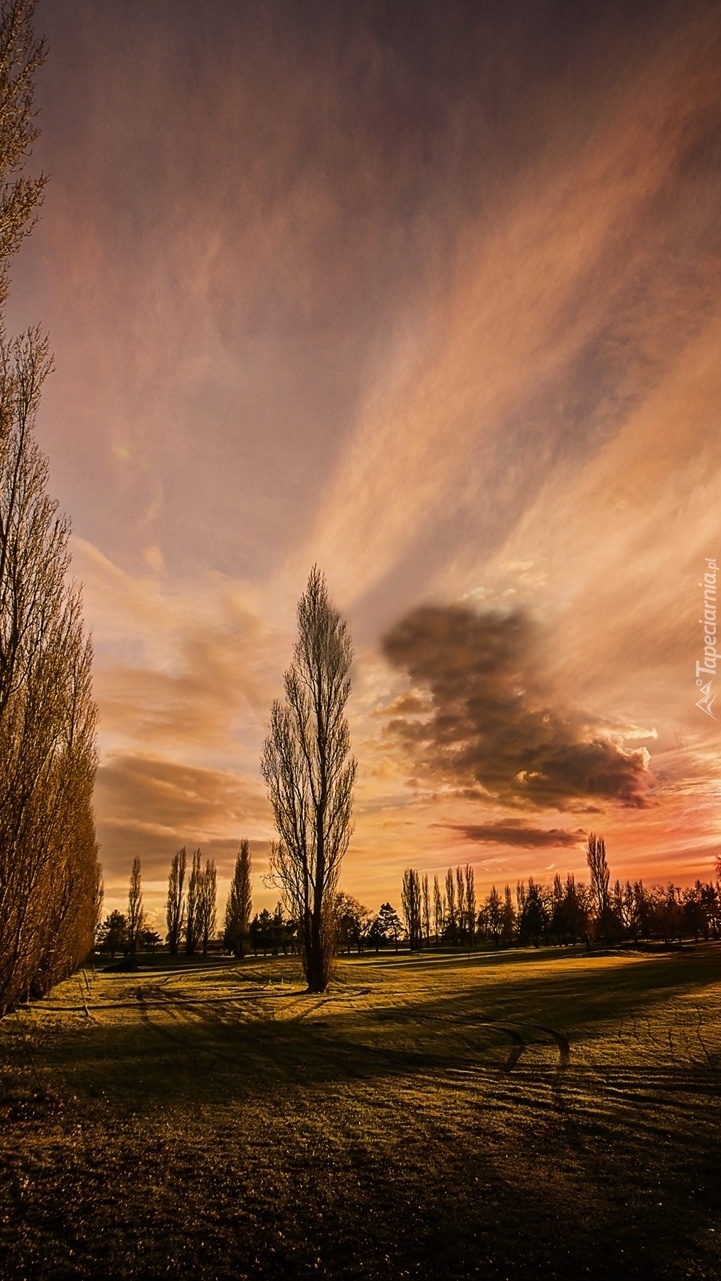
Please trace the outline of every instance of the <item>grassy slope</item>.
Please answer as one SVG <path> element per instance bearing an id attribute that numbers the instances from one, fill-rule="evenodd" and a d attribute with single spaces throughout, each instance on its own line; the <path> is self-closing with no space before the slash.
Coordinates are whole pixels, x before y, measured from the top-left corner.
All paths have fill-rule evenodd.
<path id="1" fill-rule="evenodd" d="M 477 1277 L 489 1278 L 636 1278 L 711 1281 L 721 1276 L 721 1076 L 721 948 L 711 945 L 683 953 L 597 957 L 544 952 L 456 957 L 381 957 L 343 961 L 329 996 L 303 996 L 292 960 L 215 963 L 205 968 L 156 969 L 135 975 L 103 974 L 67 981 L 36 1007 L 0 1023 L 3 1082 L 0 1103 L 0 1275 L 9 1278 Z M 46 1097 L 40 1099 L 20 1029 L 24 1029 Z M 564 1035 L 570 1044 L 570 1063 L 562 1066 Z"/>

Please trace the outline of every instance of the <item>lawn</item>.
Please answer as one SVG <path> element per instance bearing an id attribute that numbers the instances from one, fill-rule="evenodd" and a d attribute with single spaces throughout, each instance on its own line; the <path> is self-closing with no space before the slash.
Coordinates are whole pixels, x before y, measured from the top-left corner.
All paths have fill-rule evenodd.
<path id="1" fill-rule="evenodd" d="M 707 944 L 677 952 L 597 954 L 560 950 L 343 959 L 327 996 L 304 996 L 293 958 L 178 963 L 158 955 L 136 974 L 87 971 L 0 1023 L 2 1086 L 0 1100 L 0 1275 L 4 1278 L 208 1278 L 486 1278 L 490 1281 L 571 1278 L 717 1281 L 721 1274 L 721 945 Z"/>

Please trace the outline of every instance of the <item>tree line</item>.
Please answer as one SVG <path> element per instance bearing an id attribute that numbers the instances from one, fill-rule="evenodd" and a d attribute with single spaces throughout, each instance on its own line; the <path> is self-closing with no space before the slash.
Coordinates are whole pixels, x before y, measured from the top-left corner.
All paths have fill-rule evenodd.
<path id="1" fill-rule="evenodd" d="M 636 942 L 657 938 L 667 943 L 684 938 L 708 939 L 721 937 L 721 883 L 697 880 L 693 886 L 683 889 L 674 885 L 646 887 L 641 879 L 611 882 L 604 839 L 591 832 L 587 844 L 588 883 L 577 880 L 573 873 L 555 875 L 550 886 L 530 877 L 500 891 L 495 885 L 477 905 L 473 867 L 449 868 L 443 881 L 434 875 L 431 887 L 428 876 L 410 868 L 404 873 L 401 892 L 403 936 L 413 951 L 438 945 L 472 947 L 478 942 L 490 941 L 496 946 L 555 944 Z M 369 942 L 375 937 L 397 939 L 397 925 L 385 907 L 385 919 L 368 917 L 363 927 Z"/>
<path id="2" fill-rule="evenodd" d="M 177 956 L 181 950 L 189 956 L 199 951 L 205 956 L 217 936 L 217 875 L 214 860 L 208 858 L 203 865 L 201 849 L 195 849 L 188 863 L 187 848 L 182 846 L 173 857 L 170 866 L 166 904 L 166 941 L 170 955 Z M 97 947 L 114 955 L 120 951 L 131 958 L 140 950 L 153 950 L 164 941 L 148 924 L 143 906 L 141 861 L 137 857 L 133 862 L 130 875 L 127 912 L 112 911 L 98 927 L 96 938 Z M 240 843 L 225 910 L 224 927 L 221 936 L 224 947 L 235 956 L 243 957 L 250 936 L 251 888 L 251 857 L 249 840 L 243 839 Z"/>

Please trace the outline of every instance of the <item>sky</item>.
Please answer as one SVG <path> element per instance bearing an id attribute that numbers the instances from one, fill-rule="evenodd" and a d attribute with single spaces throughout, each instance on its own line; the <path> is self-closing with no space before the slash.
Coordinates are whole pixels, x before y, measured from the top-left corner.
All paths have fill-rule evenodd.
<path id="1" fill-rule="evenodd" d="M 35 26 L 49 46 L 35 93 L 40 131 L 29 168 L 49 175 L 41 217 L 14 264 L 8 328 L 48 330 L 56 368 L 46 386 L 36 431 L 50 462 L 51 489 L 73 522 L 73 572 L 84 584 L 85 616 L 93 637 L 101 751 L 95 802 L 108 909 L 124 904 L 132 858 L 141 858 L 146 905 L 161 923 L 170 858 L 182 844 L 216 860 L 223 897 L 240 838 L 251 840 L 256 908 L 274 905 L 278 891 L 263 882 L 274 826 L 258 764 L 271 706 L 293 653 L 296 603 L 316 562 L 354 639 L 353 693 L 347 710 L 358 767 L 354 831 L 340 885 L 372 909 L 399 898 L 404 867 L 439 876 L 450 865 L 471 863 L 480 895 L 522 877 L 584 872 L 588 832 L 604 834 L 612 877 L 685 884 L 710 877 L 721 845 L 719 721 L 713 704 L 721 394 L 721 5 L 715 0 L 357 0 L 39 0 Z"/>

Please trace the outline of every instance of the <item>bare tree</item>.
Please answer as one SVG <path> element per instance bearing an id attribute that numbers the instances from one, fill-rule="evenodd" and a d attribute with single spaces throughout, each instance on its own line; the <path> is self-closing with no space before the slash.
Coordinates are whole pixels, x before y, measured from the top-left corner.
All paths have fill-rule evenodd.
<path id="1" fill-rule="evenodd" d="M 185 953 L 193 956 L 200 940 L 200 898 L 202 881 L 201 860 L 201 851 L 198 847 L 193 853 L 188 888 L 185 927 Z"/>
<path id="2" fill-rule="evenodd" d="M 459 938 L 458 941 L 462 944 L 465 940 L 467 919 L 466 914 L 465 885 L 462 867 L 455 867 L 456 891 L 456 908 Z"/>
<path id="3" fill-rule="evenodd" d="M 202 953 L 206 957 L 210 940 L 215 935 L 217 908 L 217 880 L 215 864 L 213 860 L 208 859 L 198 881 L 198 905 L 197 916 L 199 941 L 202 945 Z"/>
<path id="4" fill-rule="evenodd" d="M 423 934 L 426 948 L 430 947 L 431 923 L 431 912 L 428 874 L 424 874 L 422 878 L 421 889 L 422 887 L 422 906 Z"/>
<path id="5" fill-rule="evenodd" d="M 454 945 L 457 940 L 457 922 L 456 909 L 455 886 L 453 872 L 453 868 L 448 868 L 446 875 L 446 924 L 449 941 Z"/>
<path id="6" fill-rule="evenodd" d="M 445 913 L 442 893 L 440 887 L 437 875 L 434 875 L 433 896 L 433 908 L 434 932 L 436 945 L 438 945 L 443 934 L 445 926 Z"/>
<path id="7" fill-rule="evenodd" d="M 420 950 L 422 941 L 422 895 L 420 878 L 418 872 L 413 869 L 408 869 L 403 873 L 402 892 L 402 909 L 405 920 L 411 951 Z"/>
<path id="8" fill-rule="evenodd" d="M 167 939 L 171 956 L 177 955 L 185 921 L 184 883 L 187 857 L 184 846 L 173 856 L 169 877 L 166 907 Z"/>
<path id="9" fill-rule="evenodd" d="M 0 1014 L 29 995 L 42 993 L 77 966 L 91 950 L 97 917 L 98 865 L 91 797 L 96 767 L 96 711 L 91 692 L 92 649 L 84 635 L 80 591 L 68 580 L 70 525 L 47 494 L 48 466 L 34 438 L 34 423 L 43 383 L 52 366 L 46 341 L 36 329 L 9 341 L 0 315 Z M 36 135 L 33 105 L 33 75 L 44 59 L 44 45 L 33 36 L 34 0 L 5 0 L 0 9 L 0 307 L 7 297 L 9 259 L 32 226 L 32 214 L 41 197 L 44 180 L 24 177 L 21 167 Z"/>
<path id="10" fill-rule="evenodd" d="M 477 905 L 475 887 L 474 869 L 468 864 L 465 865 L 465 897 L 468 937 L 470 947 L 473 947 L 475 940 Z"/>
<path id="11" fill-rule="evenodd" d="M 39 133 L 35 125 L 34 94 L 34 75 L 46 59 L 45 41 L 36 39 L 33 28 L 36 0 L 5 0 L 0 11 L 0 306 L 5 305 L 8 289 L 8 261 L 31 230 L 34 223 L 33 212 L 42 199 L 45 177 L 30 178 L 22 173 L 23 163 Z"/>
<path id="12" fill-rule="evenodd" d="M 590 883 L 591 894 L 594 901 L 598 933 L 605 932 L 610 935 L 610 919 L 611 915 L 609 890 L 610 872 L 606 857 L 605 840 L 594 833 L 590 833 L 588 838 L 587 861 L 590 873 Z"/>
<path id="13" fill-rule="evenodd" d="M 142 899 L 141 872 L 141 861 L 136 857 L 133 862 L 130 877 L 127 918 L 127 928 L 128 948 L 131 956 L 136 953 L 144 921 L 144 915 Z"/>
<path id="14" fill-rule="evenodd" d="M 353 659 L 352 644 L 342 617 L 331 605 L 324 576 L 316 565 L 311 571 L 305 591 L 297 606 L 298 636 L 292 664 L 284 676 L 285 700 L 273 702 L 269 732 L 263 748 L 261 767 L 272 805 L 279 839 L 271 849 L 271 866 L 284 894 L 289 910 L 298 922 L 301 955 L 309 993 L 326 990 L 336 949 L 336 929 L 332 907 L 342 859 L 348 846 L 351 830 L 352 796 L 357 764 L 350 753 L 350 734 L 344 711 L 350 692 L 349 670 Z"/>
<path id="15" fill-rule="evenodd" d="M 225 918 L 224 946 L 238 958 L 244 957 L 245 942 L 248 936 L 252 907 L 251 884 L 251 863 L 250 844 L 247 839 L 242 839 L 236 859 L 234 873 L 227 902 Z"/>
<path id="16" fill-rule="evenodd" d="M 514 907 L 512 893 L 510 885 L 506 884 L 504 890 L 503 911 L 502 937 L 504 944 L 509 945 L 514 941 L 516 925 L 516 911 Z"/>

